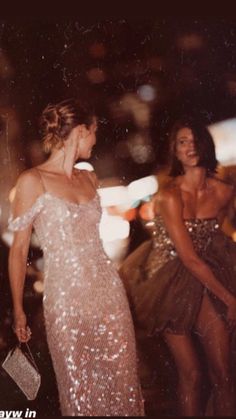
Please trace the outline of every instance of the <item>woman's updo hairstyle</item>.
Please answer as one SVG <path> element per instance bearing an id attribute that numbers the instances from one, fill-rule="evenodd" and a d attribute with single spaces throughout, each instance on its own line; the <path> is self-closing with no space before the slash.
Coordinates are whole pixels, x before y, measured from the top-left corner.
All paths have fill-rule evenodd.
<path id="1" fill-rule="evenodd" d="M 43 111 L 39 121 L 40 129 L 41 133 L 43 137 L 43 147 L 45 152 L 49 153 L 54 148 L 61 148 L 64 142 L 72 130 L 74 128 L 78 125 L 83 124 L 88 128 L 93 123 L 94 117 L 94 113 L 81 106 L 75 99 L 68 99 L 55 104 L 49 104 Z"/>

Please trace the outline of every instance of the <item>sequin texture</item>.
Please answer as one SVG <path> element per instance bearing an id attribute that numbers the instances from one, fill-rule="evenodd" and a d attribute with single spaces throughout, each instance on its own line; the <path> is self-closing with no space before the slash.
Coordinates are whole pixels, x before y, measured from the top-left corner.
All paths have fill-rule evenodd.
<path id="1" fill-rule="evenodd" d="M 45 191 L 25 214 L 10 221 L 9 228 L 14 231 L 24 229 L 32 222 L 44 254 L 45 267 L 44 272 L 45 279 L 43 304 L 48 344 L 52 358 L 57 380 L 62 414 L 68 416 L 144 416 L 143 404 L 138 377 L 134 329 L 125 290 L 116 270 L 104 252 L 99 235 L 99 226 L 101 211 L 98 194 L 86 204 L 76 204 L 57 197 Z"/>
<path id="2" fill-rule="evenodd" d="M 147 263 L 144 269 L 145 276 L 151 276 L 161 268 L 167 262 L 176 258 L 177 253 L 173 243 L 169 236 L 161 216 L 156 216 L 152 222 L 146 222 L 146 225 L 152 237 L 152 247 L 153 249 L 149 256 Z M 195 251 L 200 255 L 204 254 L 205 250 L 212 241 L 215 233 L 217 233 L 219 229 L 219 224 L 216 218 L 206 219 L 200 219 L 197 218 L 193 219 L 183 220 L 187 230 L 191 237 Z"/>

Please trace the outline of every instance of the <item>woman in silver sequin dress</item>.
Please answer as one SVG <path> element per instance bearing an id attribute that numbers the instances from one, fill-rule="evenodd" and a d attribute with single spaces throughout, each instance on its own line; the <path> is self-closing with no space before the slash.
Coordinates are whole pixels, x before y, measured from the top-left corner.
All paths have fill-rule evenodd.
<path id="1" fill-rule="evenodd" d="M 135 321 L 139 327 L 143 327 L 149 336 L 154 336 L 159 333 L 163 336 L 173 355 L 179 375 L 178 395 L 179 405 L 179 414 L 185 416 L 200 416 L 203 412 L 201 401 L 201 365 L 194 342 L 193 333 L 197 334 L 203 345 L 207 359 L 212 388 L 214 415 L 235 415 L 235 396 L 230 366 L 231 346 L 230 342 L 231 332 L 235 331 L 236 315 L 236 244 L 221 231 L 220 227 L 232 203 L 234 196 L 234 190 L 232 186 L 218 179 L 215 174 L 217 164 L 213 140 L 206 128 L 190 120 L 176 122 L 170 137 L 171 179 L 169 183 L 160 189 L 153 201 L 153 219 L 145 223 L 153 238 L 141 244 L 123 263 L 120 272 L 126 286 Z"/>
<path id="2" fill-rule="evenodd" d="M 75 416 L 143 416 L 143 404 L 138 377 L 134 329 L 126 294 L 121 280 L 112 264 L 105 254 L 99 236 L 99 226 L 101 211 L 98 195 L 96 191 L 97 183 L 94 173 L 73 168 L 75 161 L 80 158 L 85 159 L 89 158 L 96 139 L 96 118 L 82 108 L 74 100 L 67 100 L 55 105 L 49 105 L 42 114 L 41 125 L 44 135 L 44 148 L 51 153 L 46 162 L 21 174 L 17 182 L 9 228 L 15 232 L 9 258 L 9 271 L 14 307 L 14 328 L 19 341 L 24 342 L 29 341 L 30 333 L 23 307 L 23 290 L 28 250 L 32 227 L 34 227 L 44 253 L 45 265 L 45 280 L 43 304 L 48 344 L 56 374 L 62 415 Z"/>

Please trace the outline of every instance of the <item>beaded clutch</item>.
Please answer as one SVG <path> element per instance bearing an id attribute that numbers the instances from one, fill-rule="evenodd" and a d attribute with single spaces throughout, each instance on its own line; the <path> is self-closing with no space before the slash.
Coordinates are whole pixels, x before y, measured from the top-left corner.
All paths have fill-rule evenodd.
<path id="1" fill-rule="evenodd" d="M 33 400 L 36 398 L 41 382 L 41 376 L 39 372 L 36 364 L 34 360 L 33 356 L 27 343 L 26 344 L 27 352 L 23 352 L 21 348 L 21 344 L 18 344 L 17 346 L 10 350 L 2 365 L 3 368 L 15 382 L 22 392 L 24 393 L 28 400 Z"/>

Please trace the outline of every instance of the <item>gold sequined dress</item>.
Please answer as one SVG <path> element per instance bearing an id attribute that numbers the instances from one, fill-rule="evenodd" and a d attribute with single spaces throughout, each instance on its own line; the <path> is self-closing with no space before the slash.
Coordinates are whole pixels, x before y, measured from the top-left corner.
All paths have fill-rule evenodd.
<path id="1" fill-rule="evenodd" d="M 152 336 L 165 329 L 177 334 L 186 334 L 192 331 L 200 308 L 204 292 L 208 293 L 217 312 L 225 318 L 226 312 L 226 306 L 197 280 L 182 263 L 168 234 L 161 216 L 156 216 L 154 220 L 144 223 L 151 234 L 151 239 L 144 242 L 132 253 L 124 261 L 120 269 L 120 274 L 126 287 L 135 321 L 140 327 L 146 329 L 147 335 Z M 217 219 L 212 218 L 208 219 L 193 219 L 185 220 L 185 225 L 192 239 L 195 250 L 199 255 L 210 267 L 219 281 L 232 293 L 236 296 L 236 244 L 220 230 Z"/>
<path id="2" fill-rule="evenodd" d="M 43 303 L 47 337 L 49 347 L 56 375 L 59 393 L 62 416 L 144 416 L 143 404 L 137 372 L 137 364 L 134 329 L 126 293 L 122 282 L 116 270 L 104 252 L 98 230 L 101 214 L 101 209 L 98 194 L 88 203 L 78 204 L 70 202 L 45 192 L 25 214 L 10 221 L 9 228 L 14 231 L 24 229 L 32 222 L 44 254 L 45 266 L 44 271 L 45 279 Z"/>

